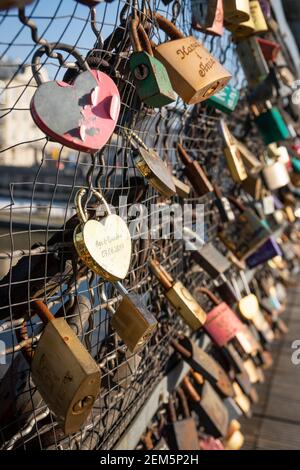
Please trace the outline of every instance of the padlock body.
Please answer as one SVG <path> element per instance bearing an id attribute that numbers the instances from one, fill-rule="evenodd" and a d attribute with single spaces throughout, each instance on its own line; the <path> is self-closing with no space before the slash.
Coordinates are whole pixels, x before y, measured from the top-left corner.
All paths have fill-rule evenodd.
<path id="1" fill-rule="evenodd" d="M 213 279 L 224 273 L 230 268 L 231 264 L 227 258 L 220 252 L 214 247 L 212 243 L 206 243 L 204 247 L 199 250 L 192 251 L 192 257 Z"/>
<path id="2" fill-rule="evenodd" d="M 277 161 L 271 165 L 266 165 L 262 172 L 266 185 L 271 191 L 278 189 L 285 186 L 290 183 L 290 179 L 289 174 L 285 165 L 281 162 Z"/>
<path id="3" fill-rule="evenodd" d="M 239 91 L 235 89 L 228 85 L 214 95 L 207 99 L 207 104 L 210 106 L 220 110 L 228 114 L 234 111 L 238 103 L 239 97 Z"/>
<path id="4" fill-rule="evenodd" d="M 270 237 L 258 250 L 245 260 L 248 266 L 248 267 L 253 268 L 258 266 L 268 261 L 276 256 L 282 256 L 282 252 L 280 247 L 276 241 L 273 237 Z"/>
<path id="5" fill-rule="evenodd" d="M 153 315 L 150 313 L 145 305 L 137 295 L 129 292 L 122 300 L 120 304 L 112 318 L 111 322 L 112 326 L 131 352 L 135 353 L 144 347 L 151 337 L 152 334 L 157 326 L 157 322 Z"/>
<path id="6" fill-rule="evenodd" d="M 226 22 L 230 23 L 234 23 L 238 24 L 242 22 L 250 20 L 250 9 L 248 0 L 226 0 L 223 2 L 224 8 L 224 17 Z"/>
<path id="7" fill-rule="evenodd" d="M 224 153 L 229 171 L 230 171 L 231 176 L 234 181 L 239 183 L 247 179 L 248 175 L 242 159 L 240 151 L 236 145 L 231 145 L 224 149 Z"/>
<path id="8" fill-rule="evenodd" d="M 202 389 L 201 396 L 201 401 L 198 403 L 196 408 L 201 424 L 204 428 L 206 433 L 215 437 L 223 437 L 226 435 L 229 423 L 229 416 L 228 411 L 222 401 L 209 382 L 205 381 Z"/>
<path id="9" fill-rule="evenodd" d="M 290 135 L 289 131 L 278 108 L 274 107 L 267 110 L 255 118 L 256 124 L 266 145 L 288 139 Z"/>
<path id="10" fill-rule="evenodd" d="M 255 28 L 255 34 L 263 33 L 268 31 L 268 27 L 261 7 L 259 0 L 250 0 L 250 12 Z"/>
<path id="11" fill-rule="evenodd" d="M 259 219 L 254 212 L 249 209 L 246 209 L 236 217 L 235 223 L 228 223 L 219 233 L 220 238 L 227 248 L 231 250 L 239 260 L 243 260 L 250 256 L 254 252 L 270 237 L 271 233 L 269 229 L 262 220 Z"/>
<path id="12" fill-rule="evenodd" d="M 150 56 L 147 52 L 134 52 L 130 58 L 130 68 L 134 76 L 138 94 L 141 100 L 145 102 L 149 106 L 156 108 L 159 108 L 171 103 L 177 99 L 173 89 L 166 69 L 162 63 L 154 57 Z M 140 76 L 143 77 L 143 71 L 147 71 L 144 78 L 139 79 Z M 141 70 L 142 74 L 138 71 Z"/>
<path id="13" fill-rule="evenodd" d="M 191 104 L 203 101 L 224 87 L 232 76 L 223 67 L 205 48 L 202 44 L 197 41 L 192 35 L 185 38 L 173 40 L 156 46 L 154 50 L 154 56 L 163 63 L 166 68 L 174 90 L 187 104 Z"/>
<path id="14" fill-rule="evenodd" d="M 237 333 L 243 329 L 244 325 L 226 303 L 222 302 L 211 310 L 207 315 L 207 320 L 204 328 L 218 346 L 221 347 L 228 343 L 235 337 Z"/>
<path id="15" fill-rule="evenodd" d="M 199 445 L 195 420 L 191 417 L 175 422 L 166 426 L 165 431 L 168 441 L 169 445 L 171 449 L 182 450 L 199 450 Z"/>
<path id="16" fill-rule="evenodd" d="M 63 427 L 66 434 L 78 431 L 90 413 L 94 402 L 99 392 L 100 384 L 100 373 L 97 365 L 71 328 L 63 318 L 57 318 L 47 324 L 38 343 L 32 362 L 32 378 L 40 393 L 51 410 L 55 414 L 58 421 Z"/>
<path id="17" fill-rule="evenodd" d="M 203 326 L 206 320 L 206 315 L 204 311 L 198 303 L 190 293 L 179 280 L 166 293 L 167 298 L 176 310 L 178 314 L 180 314 L 185 322 L 189 325 L 192 330 L 197 330 Z"/>
<path id="18" fill-rule="evenodd" d="M 257 298 L 254 294 L 247 294 L 249 295 L 243 297 L 238 303 L 238 308 L 240 312 L 243 317 L 249 320 L 252 320 L 259 310 L 259 304 Z"/>

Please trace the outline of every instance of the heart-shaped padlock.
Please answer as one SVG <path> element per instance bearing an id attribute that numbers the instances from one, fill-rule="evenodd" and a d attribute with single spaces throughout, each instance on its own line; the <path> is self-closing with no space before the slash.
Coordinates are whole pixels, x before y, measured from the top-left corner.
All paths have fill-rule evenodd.
<path id="1" fill-rule="evenodd" d="M 66 146 L 79 151 L 94 153 L 104 146 L 113 133 L 120 111 L 120 96 L 116 85 L 108 75 L 98 70 L 90 70 L 82 56 L 70 46 L 64 44 L 50 45 L 51 52 L 55 49 L 67 51 L 75 57 L 80 67 L 83 71 L 77 75 L 71 84 L 63 81 L 51 81 L 42 83 L 41 75 L 39 71 L 41 57 L 48 51 L 45 46 L 39 48 L 33 56 L 32 65 L 34 76 L 39 86 L 32 98 L 30 108 L 32 117 L 39 128 L 49 137 Z"/>
<path id="2" fill-rule="evenodd" d="M 131 238 L 129 230 L 124 220 L 119 216 L 112 213 L 107 203 L 101 194 L 95 190 L 92 191 L 94 195 L 105 207 L 108 215 L 99 220 L 93 219 L 88 219 L 87 213 L 82 206 L 82 199 L 86 192 L 85 188 L 81 188 L 77 193 L 75 199 L 75 203 L 80 223 L 76 228 L 74 232 L 73 239 L 76 250 L 79 256 L 88 267 L 97 274 L 101 275 L 105 280 L 114 281 L 118 281 L 125 278 L 129 268 L 131 256 Z"/>

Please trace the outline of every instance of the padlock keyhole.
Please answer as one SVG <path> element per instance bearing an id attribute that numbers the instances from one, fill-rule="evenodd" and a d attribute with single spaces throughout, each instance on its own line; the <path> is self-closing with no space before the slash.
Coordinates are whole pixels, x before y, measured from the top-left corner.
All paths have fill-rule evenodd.
<path id="1" fill-rule="evenodd" d="M 148 77 L 149 73 L 149 68 L 144 64 L 139 64 L 134 70 L 134 75 L 137 80 L 144 80 Z"/>
<path id="2" fill-rule="evenodd" d="M 73 406 L 73 413 L 76 414 L 80 414 L 84 412 L 85 410 L 91 406 L 94 400 L 94 398 L 90 395 L 88 395 L 81 399 L 76 402 Z"/>

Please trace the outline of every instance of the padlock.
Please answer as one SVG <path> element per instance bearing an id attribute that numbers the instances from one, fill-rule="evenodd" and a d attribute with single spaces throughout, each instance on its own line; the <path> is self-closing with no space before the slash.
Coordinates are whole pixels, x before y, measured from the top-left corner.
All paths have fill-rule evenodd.
<path id="1" fill-rule="evenodd" d="M 123 389 L 128 389 L 134 379 L 137 372 L 142 359 L 139 355 L 128 350 L 127 349 L 122 358 L 118 357 L 117 362 L 117 367 L 114 367 L 112 374 L 111 381 Z M 107 363 L 109 359 L 107 356 Z"/>
<path id="2" fill-rule="evenodd" d="M 150 269 L 162 285 L 166 291 L 165 295 L 175 309 L 178 314 L 183 318 L 184 322 L 188 324 L 191 329 L 195 331 L 203 327 L 206 320 L 206 314 L 191 294 L 180 281 L 174 281 L 172 277 L 167 272 L 158 262 L 159 261 L 153 259 L 149 263 Z"/>
<path id="3" fill-rule="evenodd" d="M 202 427 L 204 428 L 205 432 L 215 437 L 224 437 L 227 433 L 229 421 L 228 411 L 220 398 L 208 381 L 205 381 L 201 389 L 201 397 L 187 376 L 183 380 L 183 385 L 193 404 L 194 409 L 198 415 Z"/>
<path id="4" fill-rule="evenodd" d="M 232 136 L 229 130 L 227 125 L 222 118 L 220 121 L 220 128 L 222 137 L 225 145 L 224 149 L 223 149 L 227 164 L 229 170 L 232 178 L 234 181 L 239 183 L 245 180 L 248 176 L 241 156 L 241 153 Z"/>
<path id="5" fill-rule="evenodd" d="M 254 88 L 261 82 L 266 79 L 270 72 L 268 65 L 265 59 L 261 49 L 254 37 L 250 37 L 242 41 L 239 41 L 237 45 L 237 53 L 244 72 L 246 78 L 248 82 L 250 88 Z"/>
<path id="6" fill-rule="evenodd" d="M 281 47 L 278 43 L 268 40 L 264 38 L 256 38 L 257 41 L 261 49 L 265 59 L 269 62 L 274 62 L 276 59 L 281 49 Z"/>
<path id="7" fill-rule="evenodd" d="M 247 175 L 255 175 L 261 171 L 264 165 L 263 164 L 243 143 L 238 140 L 232 135 L 231 134 L 232 140 L 237 147 L 240 153 L 242 160 L 247 171 Z"/>
<path id="8" fill-rule="evenodd" d="M 38 127 L 48 136 L 61 144 L 76 150 L 91 153 L 97 152 L 107 143 L 113 132 L 117 122 L 120 110 L 120 96 L 116 85 L 108 75 L 98 70 L 90 70 L 85 60 L 73 47 L 63 44 L 50 43 L 47 47 L 43 46 L 36 51 L 32 60 L 32 69 L 38 87 L 31 100 L 30 109 L 32 117 Z M 41 67 L 41 57 L 46 53 L 48 46 L 51 51 L 58 50 L 65 51 L 74 56 L 83 72 L 76 75 L 74 80 L 71 84 L 63 81 L 49 81 L 42 84 Z"/>
<path id="9" fill-rule="evenodd" d="M 263 183 L 261 177 L 257 175 L 253 175 L 249 174 L 246 180 L 243 181 L 241 186 L 245 192 L 252 196 L 253 199 L 257 201 L 261 199 Z"/>
<path id="10" fill-rule="evenodd" d="M 192 28 L 198 31 L 217 36 L 222 36 L 224 32 L 223 24 L 224 20 L 223 0 L 191 0 L 192 20 Z"/>
<path id="11" fill-rule="evenodd" d="M 173 182 L 175 186 L 176 190 L 176 194 L 181 198 L 184 199 L 189 197 L 191 191 L 191 187 L 180 180 L 177 177 L 173 176 Z"/>
<path id="12" fill-rule="evenodd" d="M 180 143 L 177 143 L 177 152 L 179 156 L 181 161 L 185 165 L 184 173 L 188 179 L 196 193 L 200 197 L 213 191 L 213 187 L 206 174 L 204 170 L 200 165 L 198 161 L 192 159 Z"/>
<path id="13" fill-rule="evenodd" d="M 251 384 L 263 383 L 265 379 L 263 372 L 261 368 L 257 366 L 251 358 L 248 358 L 248 359 L 244 361 L 244 366 L 247 373 L 249 377 Z"/>
<path id="14" fill-rule="evenodd" d="M 227 434 L 225 440 L 225 450 L 239 450 L 243 447 L 245 439 L 243 435 L 240 431 L 241 427 L 240 423 L 236 420 L 232 420 L 229 425 L 228 433 Z"/>
<path id="15" fill-rule="evenodd" d="M 100 388 L 100 372 L 97 364 L 82 344 L 72 329 L 63 318 L 55 318 L 45 304 L 36 299 L 33 303 L 34 313 L 37 313 L 45 325 L 42 335 L 34 352 L 31 364 L 31 371 L 33 380 L 43 398 L 62 426 L 66 435 L 78 431 L 89 415 Z"/>
<path id="16" fill-rule="evenodd" d="M 204 269 L 212 278 L 216 278 L 221 275 L 225 273 L 231 266 L 230 261 L 218 250 L 214 246 L 210 241 L 204 245 L 201 249 L 193 251 L 192 254 L 192 259 Z"/>
<path id="17" fill-rule="evenodd" d="M 223 0 L 224 12 L 224 18 L 227 23 L 233 23 L 238 24 L 242 22 L 250 20 L 250 9 L 249 0 Z"/>
<path id="18" fill-rule="evenodd" d="M 144 28 L 139 22 L 139 18 L 133 18 L 130 23 L 130 34 L 132 43 L 135 51 L 131 54 L 129 63 L 130 69 L 134 77 L 135 82 L 138 94 L 141 100 L 149 106 L 156 108 L 160 108 L 176 100 L 176 96 L 174 92 L 166 69 L 162 63 L 154 57 L 150 41 Z M 141 35 L 147 47 L 145 51 L 143 50 L 139 36 Z"/>
<path id="19" fill-rule="evenodd" d="M 266 159 L 266 164 L 262 172 L 263 177 L 266 185 L 269 190 L 273 191 L 282 188 L 290 183 L 290 177 L 285 164 L 277 160 Z"/>
<path id="20" fill-rule="evenodd" d="M 111 325 L 121 339 L 132 353 L 136 353 L 144 347 L 150 339 L 157 327 L 157 321 L 140 297 L 133 293 L 128 292 L 120 282 L 117 282 L 113 284 L 122 297 L 121 302 L 115 311 L 109 304 L 109 300 L 107 307 L 108 313 L 111 314 Z M 104 300 L 108 300 L 106 294 L 102 289 L 102 296 Z"/>
<path id="21" fill-rule="evenodd" d="M 246 259 L 247 266 L 252 269 L 262 264 L 263 264 L 277 256 L 282 256 L 282 251 L 280 247 L 274 237 L 270 237 L 259 249 Z"/>
<path id="22" fill-rule="evenodd" d="M 164 436 L 168 443 L 171 450 L 198 450 L 199 446 L 197 430 L 195 420 L 191 415 L 189 409 L 187 400 L 183 390 L 180 386 L 177 392 L 179 396 L 183 415 L 183 419 L 179 420 L 177 419 L 176 410 L 174 404 L 173 397 L 170 397 L 168 405 L 170 424 L 167 425 L 164 430 Z"/>
<path id="23" fill-rule="evenodd" d="M 13 8 L 23 8 L 33 2 L 33 0 L 1 0 L 0 5 L 0 11 Z"/>
<path id="24" fill-rule="evenodd" d="M 264 244 L 271 235 L 271 232 L 266 223 L 257 216 L 251 209 L 246 207 L 239 201 L 229 196 L 230 201 L 232 202 L 239 211 L 239 213 L 234 223 L 229 223 L 220 227 L 218 234 L 219 237 L 226 247 L 233 252 L 237 259 L 242 261 L 246 259 L 262 245 Z"/>
<path id="25" fill-rule="evenodd" d="M 177 341 L 171 340 L 170 344 L 192 368 L 196 372 L 201 374 L 204 379 L 208 380 L 218 393 L 225 397 L 233 397 L 234 394 L 231 382 L 227 374 L 218 362 L 217 362 L 194 342 L 194 341 L 187 337 L 182 337 Z"/>
<path id="26" fill-rule="evenodd" d="M 199 433 L 200 443 L 200 450 L 209 451 L 224 451 L 225 449 L 223 444 L 220 439 L 213 438 L 213 437 L 201 432 Z"/>
<path id="27" fill-rule="evenodd" d="M 229 201 L 227 197 L 223 196 L 219 187 L 215 185 L 214 186 L 214 191 L 216 198 L 215 203 L 218 209 L 220 216 L 222 222 L 234 222 L 235 220 L 235 215 L 232 209 Z"/>
<path id="28" fill-rule="evenodd" d="M 195 291 L 208 296 L 215 306 L 212 310 L 207 313 L 207 319 L 204 328 L 205 330 L 217 346 L 221 348 L 225 346 L 231 342 L 237 345 L 241 351 L 247 355 L 255 355 L 260 348 L 259 345 L 249 330 L 248 326 L 243 323 L 224 301 L 223 302 L 214 295 L 209 289 L 201 287 L 197 287 Z"/>
<path id="29" fill-rule="evenodd" d="M 176 194 L 176 190 L 172 175 L 166 165 L 154 149 L 149 149 L 134 131 L 130 131 L 126 133 L 134 151 L 134 162 L 135 166 L 152 187 L 154 187 L 163 197 L 170 197 Z"/>
<path id="30" fill-rule="evenodd" d="M 250 12 L 250 17 L 247 21 L 236 24 L 234 23 L 232 24 L 227 22 L 225 23 L 226 29 L 227 29 L 232 32 L 233 38 L 235 40 L 243 40 L 248 37 L 255 33 L 255 25 L 251 14 Z"/>
<path id="31" fill-rule="evenodd" d="M 174 24 L 158 13 L 154 13 L 154 18 L 157 22 L 159 27 L 171 38 L 171 41 L 155 46 L 153 51 L 155 57 L 163 63 L 167 70 L 174 90 L 183 100 L 186 104 L 194 104 L 204 100 L 224 87 L 231 78 L 231 74 L 225 70 L 221 64 L 207 51 L 205 47 L 192 36 L 186 37 L 183 34 Z"/>
<path id="32" fill-rule="evenodd" d="M 254 105 L 251 107 L 255 117 L 254 120 L 266 145 L 276 142 L 282 141 L 290 138 L 290 133 L 288 128 L 278 108 L 273 106 L 269 101 L 266 101 L 264 109 L 260 111 L 257 106 Z"/>
<path id="33" fill-rule="evenodd" d="M 100 220 L 92 219 L 88 219 L 87 211 L 82 208 L 82 199 L 86 192 L 85 188 L 81 188 L 77 193 L 75 197 L 75 203 L 78 217 L 80 221 L 74 232 L 73 241 L 78 255 L 83 262 L 94 272 L 100 275 L 106 280 L 115 281 L 123 279 L 126 277 L 130 265 L 131 255 L 131 238 L 129 230 L 124 220 L 119 216 L 112 213 L 106 201 L 102 195 L 94 189 L 92 191 L 93 195 L 104 205 L 107 215 Z"/>
<path id="34" fill-rule="evenodd" d="M 235 393 L 235 401 L 240 408 L 247 417 L 251 417 L 251 403 L 249 397 L 244 393 L 239 385 L 236 381 L 233 382 L 233 386 Z"/>
<path id="35" fill-rule="evenodd" d="M 224 88 L 206 100 L 206 103 L 209 107 L 213 107 L 220 110 L 224 113 L 229 114 L 233 112 L 237 106 L 239 99 L 240 94 L 238 90 L 228 85 L 227 84 Z"/>
<path id="36" fill-rule="evenodd" d="M 262 9 L 259 0 L 250 0 L 250 14 L 254 23 L 255 30 L 255 34 L 259 34 L 264 33 L 268 31 L 268 26 Z"/>

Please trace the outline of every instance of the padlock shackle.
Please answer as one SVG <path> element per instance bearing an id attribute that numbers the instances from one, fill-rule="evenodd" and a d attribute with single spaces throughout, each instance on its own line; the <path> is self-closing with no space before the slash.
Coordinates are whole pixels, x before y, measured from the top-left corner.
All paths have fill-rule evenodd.
<path id="1" fill-rule="evenodd" d="M 167 34 L 169 38 L 173 40 L 185 38 L 184 34 L 169 20 L 165 17 L 156 12 L 153 15 L 154 19 L 157 21 L 159 28 Z"/>
<path id="2" fill-rule="evenodd" d="M 178 395 L 180 399 L 181 404 L 184 418 L 189 418 L 191 417 L 191 413 L 189 407 L 187 398 L 182 387 L 179 387 L 177 391 Z"/>
<path id="3" fill-rule="evenodd" d="M 88 221 L 88 215 L 87 210 L 83 209 L 82 205 L 82 201 L 83 197 L 87 192 L 88 191 L 84 188 L 80 188 L 78 192 L 76 193 L 75 198 L 75 204 L 78 217 L 81 223 L 84 224 Z M 100 192 L 92 188 L 92 192 L 95 197 L 99 200 L 99 202 L 103 203 L 105 207 L 108 214 L 109 216 L 111 213 L 111 211 L 107 202 Z"/>
<path id="4" fill-rule="evenodd" d="M 199 403 L 201 400 L 201 398 L 197 391 L 192 384 L 188 377 L 184 377 L 182 384 L 194 402 Z"/>
<path id="5" fill-rule="evenodd" d="M 152 272 L 167 291 L 172 288 L 174 282 L 172 278 L 166 271 L 159 263 L 157 260 L 153 259 L 149 261 L 149 265 L 150 269 Z"/>
<path id="6" fill-rule="evenodd" d="M 149 55 L 153 57 L 153 53 L 150 41 L 146 32 L 138 17 L 134 18 L 132 18 L 130 22 L 130 36 L 133 47 L 136 52 L 141 52 L 145 50 Z M 142 39 L 143 45 L 143 47 L 141 43 L 141 39 Z"/>
<path id="7" fill-rule="evenodd" d="M 188 360 L 188 359 L 192 358 L 192 353 L 183 346 L 180 343 L 173 339 L 171 339 L 170 342 L 170 344 L 183 358 Z"/>
<path id="8" fill-rule="evenodd" d="M 209 298 L 215 305 L 219 305 L 222 301 L 216 296 L 207 288 L 203 287 L 196 287 L 195 290 L 195 292 L 203 294 L 209 297 Z"/>
<path id="9" fill-rule="evenodd" d="M 89 71 L 90 69 L 86 61 L 83 57 L 73 46 L 63 43 L 49 43 L 48 46 L 42 46 L 37 49 L 32 58 L 32 65 L 31 63 L 32 72 L 38 86 L 40 86 L 43 82 L 42 75 L 40 71 L 41 67 L 41 57 L 45 54 L 47 54 L 50 48 L 52 54 L 54 50 L 59 50 L 64 51 L 75 57 L 80 67 L 84 71 Z"/>
<path id="10" fill-rule="evenodd" d="M 45 303 L 40 300 L 35 300 L 32 302 L 32 306 L 34 310 L 34 313 L 36 313 L 45 325 L 54 320 L 56 320 L 54 316 L 46 305 Z"/>

